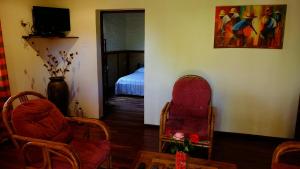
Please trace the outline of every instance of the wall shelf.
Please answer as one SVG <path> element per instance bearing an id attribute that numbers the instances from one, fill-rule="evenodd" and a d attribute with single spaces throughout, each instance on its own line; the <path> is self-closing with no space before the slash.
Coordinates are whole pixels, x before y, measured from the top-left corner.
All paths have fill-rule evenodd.
<path id="1" fill-rule="evenodd" d="M 49 51 L 52 53 L 56 51 L 69 51 L 74 45 L 78 39 L 80 37 L 74 36 L 43 36 L 33 35 L 29 35 L 27 36 L 22 36 L 23 40 L 24 38 L 24 43 L 29 45 L 30 46 L 38 53 L 42 52 L 40 51 L 45 51 L 50 52 L 47 50 L 55 50 L 53 51 Z"/>

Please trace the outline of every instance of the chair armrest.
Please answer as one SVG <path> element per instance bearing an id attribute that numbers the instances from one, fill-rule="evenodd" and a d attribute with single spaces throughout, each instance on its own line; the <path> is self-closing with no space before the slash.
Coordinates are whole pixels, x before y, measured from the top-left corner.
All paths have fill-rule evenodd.
<path id="1" fill-rule="evenodd" d="M 70 145 L 60 142 L 58 142 L 46 140 L 34 138 L 28 137 L 17 135 L 12 135 L 12 137 L 21 141 L 28 142 L 39 142 L 47 144 L 53 144 L 63 146 L 68 146 Z"/>
<path id="2" fill-rule="evenodd" d="M 163 108 L 161 114 L 161 116 L 165 116 L 167 119 L 169 115 L 170 103 L 171 102 L 167 102 Z"/>
<path id="3" fill-rule="evenodd" d="M 161 112 L 160 119 L 160 136 L 162 136 L 164 131 L 165 131 L 165 124 L 168 117 L 169 116 L 170 102 L 167 102 L 163 108 Z"/>
<path id="4" fill-rule="evenodd" d="M 51 165 L 50 153 L 52 153 L 61 157 L 65 159 L 71 164 L 72 168 L 73 169 L 80 169 L 80 161 L 77 155 L 73 150 L 70 145 L 64 143 L 51 141 L 33 138 L 16 135 L 13 135 L 14 138 L 26 142 L 23 146 L 22 149 L 22 153 L 26 162 L 27 158 L 26 157 L 26 149 L 29 147 L 35 146 L 36 147 L 40 147 L 42 150 L 44 163 L 43 164 L 45 169 L 47 167 L 52 168 Z"/>
<path id="5" fill-rule="evenodd" d="M 106 138 L 106 140 L 110 140 L 110 136 L 109 127 L 103 122 L 99 120 L 95 119 L 88 118 L 74 117 L 64 117 L 68 120 L 72 122 L 83 123 L 87 124 L 94 125 L 100 128 L 104 131 Z"/>
<path id="6" fill-rule="evenodd" d="M 289 141 L 282 143 L 276 147 L 276 148 L 273 154 L 272 160 L 272 164 L 280 162 L 279 161 L 280 156 L 286 153 L 296 151 L 300 151 L 300 142 L 298 141 Z"/>

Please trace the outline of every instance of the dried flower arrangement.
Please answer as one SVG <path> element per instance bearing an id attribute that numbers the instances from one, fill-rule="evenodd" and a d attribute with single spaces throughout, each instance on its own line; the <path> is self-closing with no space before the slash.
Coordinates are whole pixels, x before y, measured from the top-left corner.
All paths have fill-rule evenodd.
<path id="1" fill-rule="evenodd" d="M 43 65 L 47 70 L 49 73 L 51 77 L 57 77 L 62 76 L 64 77 L 66 73 L 70 71 L 69 68 L 72 63 L 73 60 L 75 55 L 78 55 L 78 52 L 73 53 L 69 53 L 65 51 L 59 51 L 59 56 L 57 57 L 49 53 L 49 49 L 47 47 L 46 49 L 48 53 L 44 58 L 44 65 Z"/>
<path id="2" fill-rule="evenodd" d="M 76 99 L 73 112 L 75 113 L 75 116 L 79 117 L 83 117 L 84 113 L 83 109 L 80 107 L 78 99 L 77 101 Z"/>

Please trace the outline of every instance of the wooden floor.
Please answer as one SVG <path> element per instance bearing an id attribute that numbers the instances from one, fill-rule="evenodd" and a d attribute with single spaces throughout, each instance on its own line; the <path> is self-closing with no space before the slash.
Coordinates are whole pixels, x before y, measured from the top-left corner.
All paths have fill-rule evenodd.
<path id="1" fill-rule="evenodd" d="M 113 97 L 109 102 L 109 108 L 111 113 L 103 120 L 111 126 L 112 136 L 112 141 L 115 146 L 113 149 L 113 160 L 115 168 L 122 167 L 128 168 L 135 157 L 136 153 L 140 150 L 158 151 L 158 144 L 159 126 L 143 126 L 143 104 L 144 100 L 142 98 L 134 97 Z M 215 132 L 213 154 L 212 160 L 236 163 L 239 169 L 269 169 L 271 165 L 272 154 L 275 148 L 280 142 L 284 141 L 283 139 L 246 135 L 219 132 Z M 198 153 L 203 154 L 203 158 L 207 157 L 207 153 L 205 149 Z"/>
<path id="2" fill-rule="evenodd" d="M 143 97 L 128 97 L 124 96 L 122 97 L 112 97 L 108 102 L 108 113 L 103 120 L 107 123 L 110 128 L 111 133 L 112 137 L 111 139 L 113 144 L 112 147 L 113 168 L 129 168 L 133 160 L 136 156 L 138 151 L 141 150 L 158 151 L 158 126 L 144 126 L 144 101 Z"/>
<path id="3" fill-rule="evenodd" d="M 143 125 L 143 98 L 133 97 L 114 97 L 110 99 L 109 104 L 110 114 L 103 120 L 111 126 L 113 147 L 113 166 L 116 168 L 128 168 L 139 150 L 158 151 L 158 146 L 159 126 L 147 126 Z M 282 139 L 265 137 L 247 135 L 219 132 L 215 132 L 213 155 L 212 159 L 219 161 L 229 162 L 237 164 L 239 169 L 270 169 L 272 156 L 274 150 L 276 146 L 286 140 Z M 204 149 L 199 152 L 204 158 L 207 158 L 207 151 Z"/>
<path id="4" fill-rule="evenodd" d="M 143 98 L 139 97 L 114 97 L 109 102 L 109 110 L 111 112 L 107 114 L 103 120 L 107 123 L 110 128 L 112 136 L 112 150 L 113 168 L 129 168 L 139 150 L 158 151 L 158 138 L 159 126 L 148 126 L 143 124 L 144 120 L 143 109 Z M 272 138 L 228 133 L 216 132 L 214 137 L 213 160 L 235 163 L 239 169 L 270 169 L 272 154 L 275 148 L 280 142 L 285 141 L 282 139 Z M 3 144 L 0 144 L 0 169 L 17 169 L 21 168 L 16 155 L 15 151 L 10 143 Z M 204 150 L 198 153 L 206 155 L 206 151 Z M 293 161 L 300 162 L 299 158 L 297 158 Z"/>

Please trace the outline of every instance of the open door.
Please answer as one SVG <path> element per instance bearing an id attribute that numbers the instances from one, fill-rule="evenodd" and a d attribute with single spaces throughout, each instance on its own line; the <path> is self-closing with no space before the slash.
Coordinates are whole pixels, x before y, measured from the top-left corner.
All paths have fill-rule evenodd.
<path id="1" fill-rule="evenodd" d="M 100 11 L 101 41 L 101 50 L 102 72 L 103 98 L 103 115 L 105 116 L 110 110 L 108 106 L 108 100 L 115 96 L 115 85 L 119 78 L 128 75 L 136 70 L 140 67 L 144 66 L 144 10 L 121 10 L 119 11 Z M 136 96 L 136 94 L 126 93 L 117 93 L 121 95 L 125 95 L 129 97 Z"/>

